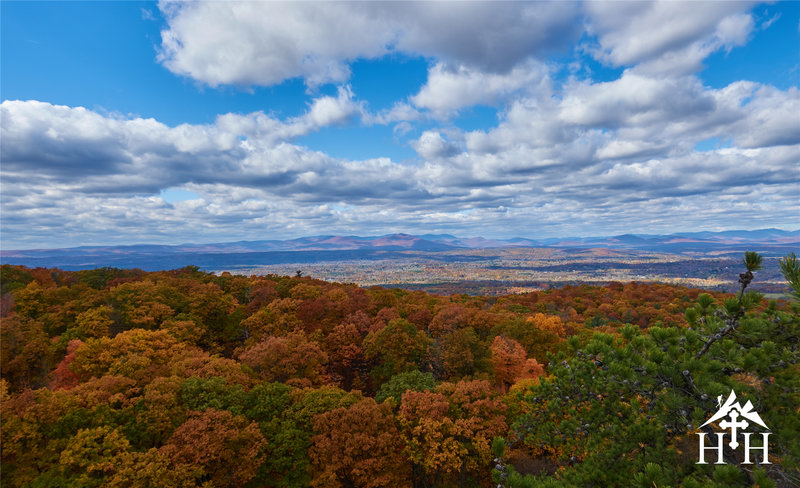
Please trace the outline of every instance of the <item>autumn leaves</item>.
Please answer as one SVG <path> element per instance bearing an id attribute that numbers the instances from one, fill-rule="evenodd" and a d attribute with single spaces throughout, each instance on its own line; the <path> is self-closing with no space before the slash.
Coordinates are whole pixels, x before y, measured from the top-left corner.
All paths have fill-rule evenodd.
<path id="1" fill-rule="evenodd" d="M 264 486 L 294 487 L 485 486 L 490 482 L 493 438 L 510 435 L 518 416 L 531 410 L 518 399 L 544 377 L 548 354 L 568 350 L 567 337 L 586 333 L 599 316 L 597 328 L 612 330 L 623 320 L 655 317 L 665 322 L 684 320 L 677 310 L 688 302 L 692 290 L 655 285 L 626 284 L 611 288 L 566 287 L 560 290 L 503 297 L 439 296 L 418 292 L 327 283 L 305 277 L 209 275 L 192 268 L 165 272 L 105 269 L 71 272 L 3 266 L 2 399 L 3 484 L 8 486 L 213 487 Z"/>

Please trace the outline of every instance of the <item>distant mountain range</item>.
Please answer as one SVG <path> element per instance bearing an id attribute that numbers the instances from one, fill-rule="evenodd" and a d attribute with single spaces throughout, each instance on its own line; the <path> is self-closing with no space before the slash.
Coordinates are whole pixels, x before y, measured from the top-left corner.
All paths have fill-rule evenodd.
<path id="1" fill-rule="evenodd" d="M 695 256 L 709 253 L 722 254 L 753 250 L 770 255 L 781 255 L 791 251 L 800 252 L 800 230 L 761 229 L 752 231 L 692 232 L 668 235 L 630 234 L 606 237 L 581 237 L 538 239 L 519 238 L 505 239 L 489 239 L 481 237 L 462 238 L 445 234 L 430 234 L 422 235 L 396 234 L 366 237 L 356 236 L 317 236 L 286 240 L 267 240 L 201 244 L 162 245 L 90 246 L 62 249 L 0 250 L 0 261 L 4 264 L 18 264 L 76 269 L 91 268 L 100 266 L 135 267 L 146 269 L 168 269 L 193 264 L 206 268 L 226 265 L 267 264 L 324 260 L 385 258 L 387 253 L 400 253 L 406 251 L 437 253 L 459 250 L 540 247 L 556 248 L 613 249 L 675 253 Z"/>

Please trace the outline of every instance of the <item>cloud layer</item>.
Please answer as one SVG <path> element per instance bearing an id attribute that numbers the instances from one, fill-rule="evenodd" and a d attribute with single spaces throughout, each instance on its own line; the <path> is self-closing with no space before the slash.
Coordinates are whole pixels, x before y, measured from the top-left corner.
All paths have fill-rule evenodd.
<path id="1" fill-rule="evenodd" d="M 171 71 L 206 85 L 271 85 L 300 76 L 311 87 L 332 82 L 339 85 L 335 95 L 313 95 L 304 114 L 283 120 L 264 112 L 220 114 L 213 123 L 170 126 L 158 121 L 36 101 L 4 101 L 0 107 L 3 248 L 56 247 L 95 243 L 214 241 L 341 233 L 444 232 L 502 237 L 535 237 L 795 225 L 800 184 L 800 91 L 742 80 L 717 89 L 705 86 L 695 74 L 708 54 L 746 43 L 754 26 L 748 4 L 729 2 L 577 5 L 560 2 L 444 3 L 160 2 L 166 21 L 159 60 Z M 400 52 L 430 60 L 427 82 L 413 95 L 378 114 L 348 86 L 350 62 Z M 337 158 L 303 145 L 302 137 L 337 126 L 358 127 L 396 124 L 394 133 L 419 155 L 405 162 L 376 154 L 370 159 Z M 622 73 L 607 81 L 558 74 L 569 68 L 549 60 L 546 54 L 571 47 Z M 491 127 L 468 131 L 455 125 L 459 112 L 479 104 L 499 107 L 499 120 Z M 161 193 L 173 189 L 188 190 L 198 197 L 170 203 Z"/>
<path id="2" fill-rule="evenodd" d="M 749 12 L 752 2 L 585 2 L 364 2 L 188 2 L 163 0 L 158 4 L 166 19 L 159 60 L 171 71 L 209 85 L 272 85 L 291 78 L 304 78 L 309 85 L 346 82 L 350 75 L 349 62 L 358 59 L 374 59 L 392 53 L 403 53 L 437 59 L 441 64 L 432 69 L 431 84 L 442 83 L 446 69 L 460 73 L 464 83 L 472 83 L 482 74 L 507 74 L 524 62 L 567 49 L 585 32 L 593 36 L 583 47 L 600 61 L 613 66 L 633 66 L 649 74 L 686 74 L 697 70 L 705 57 L 719 49 L 728 49 L 745 44 L 755 24 Z M 507 90 L 512 82 L 493 79 L 489 91 Z"/>
<path id="3" fill-rule="evenodd" d="M 668 98 L 659 96 L 664 86 L 630 73 L 615 82 L 572 85 L 559 100 L 547 94 L 516 100 L 495 129 L 465 132 L 426 131 L 412 143 L 422 159 L 405 163 L 384 158 L 354 161 L 337 159 L 294 143 L 292 139 L 328 123 L 341 122 L 359 111 L 346 93 L 312 102 L 307 115 L 283 122 L 261 113 L 220 115 L 214 124 L 170 127 L 151 119 L 114 117 L 83 109 L 34 102 L 7 101 L 2 103 L 3 218 L 4 236 L 25 236 L 32 241 L 87 238 L 95 242 L 163 239 L 182 234 L 201 240 L 320 233 L 434 229 L 500 235 L 585 233 L 584 229 L 626 232 L 648 224 L 647 231 L 663 231 L 692 225 L 781 226 L 796 209 L 796 195 L 800 193 L 800 134 L 793 129 L 800 106 L 800 93 L 743 82 L 718 90 L 703 89 L 691 78 L 675 80 Z M 166 188 L 184 188 L 200 195 L 199 199 L 169 204 L 157 195 Z M 731 146 L 696 152 L 694 144 L 713 138 L 729 138 Z M 627 89 L 640 95 L 634 99 L 619 97 Z"/>

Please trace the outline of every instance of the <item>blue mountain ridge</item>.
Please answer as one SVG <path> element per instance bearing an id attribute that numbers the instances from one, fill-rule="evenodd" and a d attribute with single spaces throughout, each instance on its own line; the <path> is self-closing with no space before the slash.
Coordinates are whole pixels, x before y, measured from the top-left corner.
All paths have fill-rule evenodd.
<path id="1" fill-rule="evenodd" d="M 0 263 L 78 269 L 106 266 L 151 269 L 168 269 L 194 264 L 208 269 L 223 266 L 245 266 L 251 264 L 268 264 L 365 259 L 384 259 L 412 251 L 436 254 L 479 249 L 528 248 L 593 249 L 611 249 L 677 253 L 689 256 L 709 252 L 735 252 L 753 250 L 775 255 L 789 251 L 800 251 L 800 230 L 760 229 L 713 232 L 691 232 L 667 235 L 627 234 L 611 236 L 534 239 L 519 237 L 507 239 L 494 239 L 479 237 L 464 238 L 446 234 L 426 234 L 417 236 L 402 233 L 373 236 L 349 236 L 321 235 L 284 240 L 272 239 L 201 244 L 187 243 L 176 245 L 142 244 L 107 246 L 86 246 L 58 249 L 0 250 Z"/>

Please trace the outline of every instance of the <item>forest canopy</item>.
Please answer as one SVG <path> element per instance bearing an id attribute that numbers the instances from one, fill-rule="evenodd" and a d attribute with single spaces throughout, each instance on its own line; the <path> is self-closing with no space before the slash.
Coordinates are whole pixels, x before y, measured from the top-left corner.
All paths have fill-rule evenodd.
<path id="1" fill-rule="evenodd" d="M 791 486 L 800 482 L 800 265 L 792 254 L 780 262 L 793 296 L 771 301 L 746 289 L 757 278 L 761 257 L 748 252 L 742 263 L 741 292 L 733 295 L 663 284 L 615 283 L 603 287 L 579 286 L 498 297 L 448 295 L 324 282 L 309 277 L 213 275 L 192 267 L 160 272 L 110 268 L 76 271 L 2 265 L 1 390 L 3 484 L 8 486 L 213 487 L 263 486 L 300 487 L 603 486 Z M 726 454 L 726 464 L 696 465 L 700 427 L 717 408 L 716 398 L 732 391 L 752 403 L 772 432 L 768 465 L 743 465 L 735 453 Z"/>

